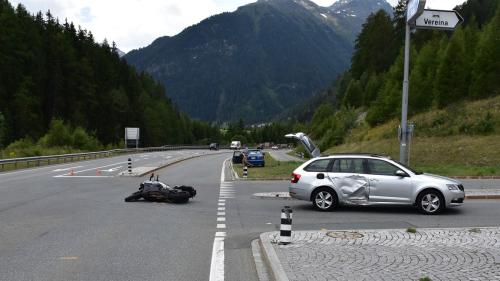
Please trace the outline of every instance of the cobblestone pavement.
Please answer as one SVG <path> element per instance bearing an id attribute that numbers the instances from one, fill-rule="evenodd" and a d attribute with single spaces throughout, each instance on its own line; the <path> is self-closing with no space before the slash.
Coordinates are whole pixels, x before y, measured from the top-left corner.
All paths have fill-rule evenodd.
<path id="1" fill-rule="evenodd" d="M 429 277 L 432 281 L 441 280 L 500 280 L 500 228 L 483 228 L 479 229 L 463 228 L 455 229 L 417 229 L 417 233 L 409 233 L 405 230 L 323 231 L 293 231 L 292 244 L 286 245 L 279 245 L 275 243 L 279 238 L 279 232 L 264 233 L 260 238 L 264 241 L 271 242 L 283 269 L 290 280 L 418 280 L 424 277 Z"/>

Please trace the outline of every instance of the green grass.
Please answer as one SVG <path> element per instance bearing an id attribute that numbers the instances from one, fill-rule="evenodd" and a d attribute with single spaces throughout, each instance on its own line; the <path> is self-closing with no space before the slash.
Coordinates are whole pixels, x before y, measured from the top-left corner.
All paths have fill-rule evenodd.
<path id="1" fill-rule="evenodd" d="M 492 98 L 471 102 L 466 101 L 455 104 L 443 109 L 437 109 L 411 116 L 409 120 L 415 124 L 415 131 L 410 148 L 410 166 L 420 171 L 448 176 L 500 176 L 500 95 Z M 371 128 L 364 122 L 360 122 L 350 133 L 346 138 L 344 144 L 333 147 L 322 153 L 325 155 L 336 153 L 353 153 L 360 152 L 381 154 L 389 156 L 393 159 L 399 160 L 399 143 L 397 137 L 398 120 L 392 120 L 384 124 Z"/>
<path id="2" fill-rule="evenodd" d="M 286 180 L 290 179 L 290 176 L 294 169 L 303 163 L 301 162 L 288 161 L 286 162 L 276 160 L 267 153 L 265 155 L 265 167 L 248 167 L 248 179 L 277 180 Z M 234 164 L 233 166 L 239 177 L 242 178 L 243 176 L 243 164 Z"/>
<path id="3" fill-rule="evenodd" d="M 411 233 L 416 233 L 417 232 L 416 228 L 412 227 L 408 227 L 410 228 L 407 228 L 406 232 Z"/>

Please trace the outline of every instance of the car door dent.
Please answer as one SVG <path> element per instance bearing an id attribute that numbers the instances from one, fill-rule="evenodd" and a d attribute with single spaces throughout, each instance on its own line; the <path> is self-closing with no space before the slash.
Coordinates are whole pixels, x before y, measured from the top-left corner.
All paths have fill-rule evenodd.
<path id="1" fill-rule="evenodd" d="M 337 177 L 331 177 L 327 176 L 333 185 L 337 187 L 338 191 L 340 191 L 342 197 L 346 200 L 361 201 L 366 202 L 369 198 L 369 184 L 367 178 L 359 175 L 349 175 L 351 176 Z"/>

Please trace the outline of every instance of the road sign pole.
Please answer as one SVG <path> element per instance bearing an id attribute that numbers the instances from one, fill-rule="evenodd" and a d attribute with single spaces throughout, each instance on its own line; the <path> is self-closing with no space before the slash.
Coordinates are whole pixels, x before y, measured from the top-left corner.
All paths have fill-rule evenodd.
<path id="1" fill-rule="evenodd" d="M 400 148 L 400 162 L 406 165 L 408 164 L 407 145 L 408 141 L 407 134 L 407 116 L 408 106 L 409 84 L 409 71 L 410 49 L 410 25 L 406 22 L 405 45 L 404 72 L 403 90 L 402 101 L 401 131 Z"/>

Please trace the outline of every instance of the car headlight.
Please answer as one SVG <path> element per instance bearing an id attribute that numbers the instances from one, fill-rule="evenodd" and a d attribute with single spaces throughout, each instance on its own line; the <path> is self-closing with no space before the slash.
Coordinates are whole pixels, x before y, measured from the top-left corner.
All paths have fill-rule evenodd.
<path id="1" fill-rule="evenodd" d="M 459 188 L 457 184 L 446 184 L 447 188 L 450 190 L 459 190 Z"/>

